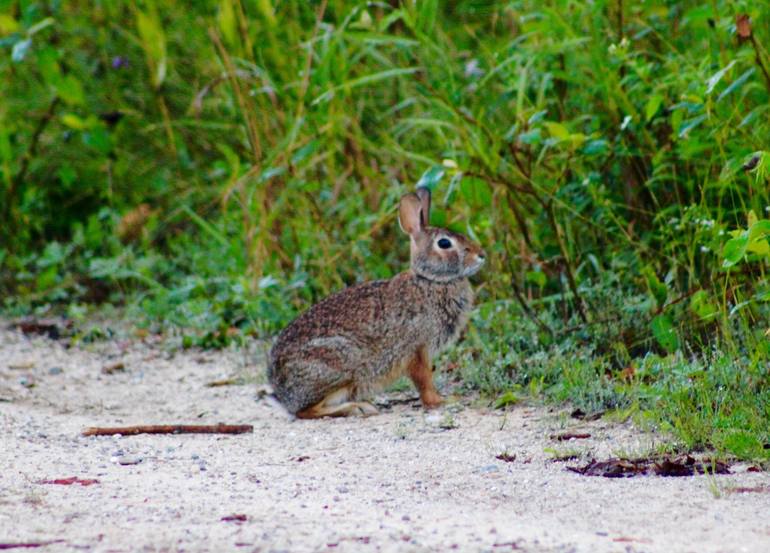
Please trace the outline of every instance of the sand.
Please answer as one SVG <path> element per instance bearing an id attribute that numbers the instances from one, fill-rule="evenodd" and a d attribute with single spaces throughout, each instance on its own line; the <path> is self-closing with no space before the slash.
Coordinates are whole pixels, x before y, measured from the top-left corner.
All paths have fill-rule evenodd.
<path id="1" fill-rule="evenodd" d="M 111 340 L 66 348 L 64 342 L 0 329 L 0 544 L 47 543 L 35 551 L 353 551 L 698 552 L 770 552 L 770 477 L 735 464 L 730 475 L 671 478 L 651 476 L 621 479 L 582 476 L 566 470 L 591 458 L 650 453 L 664 438 L 626 423 L 572 420 L 565 410 L 525 404 L 494 411 L 478 398 L 454 395 L 440 411 L 423 412 L 411 391 L 381 397 L 381 414 L 367 418 L 295 421 L 259 390 L 264 370 L 264 344 L 218 351 L 175 351 L 165 342 L 148 339 Z M 84 427 L 160 423 L 213 424 L 219 422 L 254 425 L 253 434 L 81 437 Z M 591 438 L 558 443 L 551 436 L 567 430 L 589 433 Z M 69 477 L 99 481 L 90 485 L 61 485 L 42 482 Z M 210 387 L 206 384 L 231 377 L 242 384 Z M 575 452 L 581 459 L 556 463 L 554 456 Z"/>

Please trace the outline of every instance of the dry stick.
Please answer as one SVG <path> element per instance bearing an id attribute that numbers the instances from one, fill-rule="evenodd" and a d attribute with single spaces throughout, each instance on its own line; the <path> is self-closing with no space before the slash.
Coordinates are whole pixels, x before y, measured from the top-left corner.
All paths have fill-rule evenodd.
<path id="1" fill-rule="evenodd" d="M 82 433 L 83 436 L 111 436 L 116 434 L 125 435 L 150 434 L 240 434 L 253 432 L 253 425 L 237 425 L 217 424 L 215 425 L 143 425 L 123 427 L 90 427 L 85 429 Z"/>
<path id="2" fill-rule="evenodd" d="M 66 542 L 62 539 L 57 539 L 55 540 L 44 541 L 38 542 L 30 542 L 0 543 L 0 550 L 21 549 L 31 549 L 43 547 L 54 544 Z"/>

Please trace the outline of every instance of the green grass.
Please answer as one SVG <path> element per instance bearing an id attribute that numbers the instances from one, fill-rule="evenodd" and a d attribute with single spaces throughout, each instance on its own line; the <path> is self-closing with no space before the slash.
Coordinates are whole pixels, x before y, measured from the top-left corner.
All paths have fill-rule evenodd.
<path id="1" fill-rule="evenodd" d="M 641 427 L 658 430 L 670 440 L 668 446 L 685 451 L 710 451 L 727 458 L 738 458 L 767 464 L 770 460 L 770 366 L 767 362 L 767 340 L 762 336 L 745 336 L 739 348 L 734 341 L 711 343 L 707 349 L 695 350 L 688 344 L 673 354 L 649 351 L 642 356 L 629 356 L 614 329 L 596 330 L 578 340 L 566 339 L 542 344 L 537 325 L 522 315 L 508 301 L 493 305 L 482 305 L 474 318 L 472 330 L 464 345 L 449 353 L 449 359 L 459 364 L 466 385 L 491 397 L 505 397 L 511 394 L 528 395 L 558 404 L 566 403 L 588 415 L 599 413 L 635 420 Z M 632 322 L 616 328 L 628 329 Z M 627 302 L 625 295 L 617 300 Z"/>
<path id="2" fill-rule="evenodd" d="M 670 430 L 684 448 L 711 448 L 746 459 L 767 459 L 768 339 L 769 183 L 770 11 L 765 3 L 731 0 L 697 3 L 488 0 L 389 2 L 233 0 L 116 2 L 0 0 L 0 295 L 5 315 L 62 313 L 79 320 L 112 309 L 149 330 L 184 332 L 186 344 L 218 347 L 245 336 L 270 336 L 318 298 L 357 281 L 391 276 L 404 268 L 408 248 L 394 218 L 398 197 L 418 183 L 434 189 L 433 223 L 473 235 L 489 253 L 489 266 L 480 279 L 479 308 L 465 345 L 451 354 L 462 359 L 466 384 L 493 397 L 531 394 L 591 411 L 611 409 Z"/>

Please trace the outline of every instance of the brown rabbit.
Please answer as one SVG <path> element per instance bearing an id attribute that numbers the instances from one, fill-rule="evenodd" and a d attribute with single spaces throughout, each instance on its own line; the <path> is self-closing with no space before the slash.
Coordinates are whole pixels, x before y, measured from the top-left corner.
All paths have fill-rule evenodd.
<path id="1" fill-rule="evenodd" d="M 431 358 L 456 338 L 465 325 L 474 298 L 468 278 L 481 268 L 485 255 L 482 248 L 464 236 L 444 229 L 429 227 L 430 191 L 425 187 L 402 197 L 399 210 L 400 227 L 410 236 L 411 269 L 390 279 L 368 282 L 345 289 L 323 300 L 299 316 L 280 333 L 270 353 L 268 376 L 277 398 L 298 418 L 376 414 L 376 408 L 363 399 L 406 373 L 413 380 L 425 408 L 435 408 L 443 402 L 433 385 Z"/>

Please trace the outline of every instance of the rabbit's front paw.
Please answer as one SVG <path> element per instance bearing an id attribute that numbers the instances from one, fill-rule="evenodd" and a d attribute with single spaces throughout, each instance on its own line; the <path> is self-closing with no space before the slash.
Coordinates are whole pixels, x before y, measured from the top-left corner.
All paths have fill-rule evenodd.
<path id="1" fill-rule="evenodd" d="M 432 409 L 440 407 L 444 402 L 443 398 L 435 391 L 427 391 L 421 396 L 421 401 L 423 405 L 426 409 Z"/>

